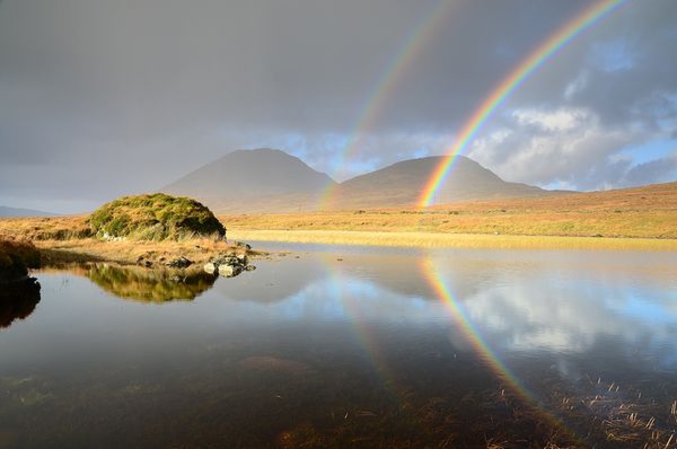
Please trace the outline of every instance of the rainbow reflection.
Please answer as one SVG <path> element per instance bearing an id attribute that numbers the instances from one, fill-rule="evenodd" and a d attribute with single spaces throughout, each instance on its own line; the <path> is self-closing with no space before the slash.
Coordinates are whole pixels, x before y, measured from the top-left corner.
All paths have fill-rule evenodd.
<path id="1" fill-rule="evenodd" d="M 452 291 L 440 273 L 432 259 L 428 255 L 422 262 L 426 279 L 435 292 L 440 301 L 444 304 L 454 322 L 458 325 L 461 332 L 465 338 L 471 345 L 475 352 L 487 365 L 492 371 L 527 406 L 531 407 L 551 426 L 562 430 L 577 441 L 583 443 L 581 437 L 571 429 L 557 416 L 547 410 L 544 403 L 538 399 L 508 367 L 500 357 L 491 347 L 484 338 L 480 329 L 474 325 L 466 308 L 454 295 Z"/>

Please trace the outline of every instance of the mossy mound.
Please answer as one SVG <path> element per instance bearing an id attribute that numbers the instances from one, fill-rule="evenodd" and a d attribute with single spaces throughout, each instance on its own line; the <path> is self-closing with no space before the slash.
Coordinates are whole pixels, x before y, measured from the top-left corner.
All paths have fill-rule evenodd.
<path id="1" fill-rule="evenodd" d="M 9 282 L 22 279 L 26 277 L 28 273 L 28 268 L 40 268 L 40 253 L 31 242 L 8 240 L 0 240 L 0 283 L 5 282 Z"/>
<path id="2" fill-rule="evenodd" d="M 98 237 L 110 239 L 117 238 L 130 238 L 142 240 L 163 240 L 167 239 L 176 240 L 195 237 L 224 237 L 226 231 L 224 227 L 208 208 L 195 200 L 185 197 L 175 197 L 159 193 L 123 197 L 102 206 L 91 214 L 88 221 L 92 233 Z"/>

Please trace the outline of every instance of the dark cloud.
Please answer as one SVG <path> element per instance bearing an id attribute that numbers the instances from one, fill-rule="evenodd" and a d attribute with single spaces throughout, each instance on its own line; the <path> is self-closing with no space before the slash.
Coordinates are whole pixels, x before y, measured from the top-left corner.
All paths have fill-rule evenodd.
<path id="1" fill-rule="evenodd" d="M 345 143 L 353 141 L 355 149 L 342 172 L 345 177 L 407 157 L 442 153 L 470 114 L 511 69 L 561 25 L 592 2 L 581 0 L 563 2 L 450 0 L 446 1 L 352 0 L 333 2 L 309 0 L 267 0 L 235 1 L 125 0 L 102 2 L 79 0 L 4 0 L 0 5 L 0 175 L 0 202 L 31 206 L 48 190 L 52 197 L 76 203 L 108 199 L 119 194 L 157 188 L 192 169 L 238 147 L 276 146 L 303 157 L 317 169 L 334 173 Z M 481 161 L 510 179 L 545 184 L 564 182 L 584 188 L 620 183 L 628 166 L 621 167 L 617 154 L 622 148 L 671 135 L 677 122 L 677 79 L 674 75 L 677 58 L 677 4 L 671 0 L 630 2 L 580 35 L 536 72 L 509 99 L 485 127 L 473 152 Z M 515 119 L 512 111 L 581 111 L 591 122 L 578 124 L 575 130 L 543 130 Z M 350 138 L 372 95 L 385 85 L 359 139 Z M 566 139 L 578 138 L 577 151 L 566 153 Z M 438 25 L 415 32 L 432 14 Z M 32 171 L 31 167 L 51 167 L 55 170 Z M 533 149 L 549 148 L 545 157 Z"/>
<path id="2" fill-rule="evenodd" d="M 656 182 L 673 182 L 677 181 L 677 152 L 675 155 L 658 159 L 643 163 L 637 165 L 628 170 L 623 179 L 623 184 L 630 186 L 636 186 Z"/>

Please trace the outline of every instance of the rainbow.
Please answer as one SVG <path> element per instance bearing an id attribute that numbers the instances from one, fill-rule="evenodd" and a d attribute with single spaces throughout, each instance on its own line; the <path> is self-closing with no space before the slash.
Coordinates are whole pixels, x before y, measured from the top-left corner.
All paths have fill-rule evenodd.
<path id="1" fill-rule="evenodd" d="M 353 128 L 342 152 L 338 154 L 336 165 L 338 169 L 334 176 L 340 176 L 347 160 L 354 154 L 359 146 L 360 138 L 363 134 L 363 130 L 372 128 L 375 121 L 380 115 L 381 110 L 385 107 L 393 90 L 406 70 L 415 60 L 419 53 L 433 37 L 435 31 L 444 20 L 449 13 L 451 3 L 444 0 L 439 0 L 437 5 L 431 8 L 412 29 L 407 36 L 401 49 L 395 56 L 385 70 L 372 94 L 367 99 L 361 109 L 362 111 Z M 320 199 L 319 205 L 320 209 L 324 208 L 334 192 L 335 184 L 327 186 Z"/>
<path id="2" fill-rule="evenodd" d="M 431 205 L 437 191 L 447 176 L 457 156 L 477 134 L 489 117 L 504 101 L 507 97 L 525 81 L 527 77 L 540 67 L 555 54 L 585 30 L 613 11 L 628 0 L 601 0 L 591 5 L 561 27 L 544 42 L 528 55 L 507 77 L 503 79 L 466 122 L 454 144 L 447 150 L 445 155 L 427 182 L 419 197 L 418 206 L 422 208 Z"/>

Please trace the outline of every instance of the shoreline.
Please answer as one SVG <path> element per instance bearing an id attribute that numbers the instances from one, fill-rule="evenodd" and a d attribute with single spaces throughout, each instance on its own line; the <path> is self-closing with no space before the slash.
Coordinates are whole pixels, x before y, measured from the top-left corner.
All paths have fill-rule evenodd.
<path id="1" fill-rule="evenodd" d="M 425 248 L 470 248 L 493 249 L 556 249 L 589 250 L 625 250 L 648 251 L 677 251 L 677 239 L 606 237 L 539 236 L 479 234 L 454 234 L 414 231 L 410 232 L 402 231 L 383 232 L 371 231 L 310 230 L 248 230 L 229 229 L 229 234 L 233 239 L 247 241 L 270 241 L 290 243 L 308 243 Z"/>
<path id="2" fill-rule="evenodd" d="M 265 252 L 253 250 L 244 243 L 236 242 L 215 241 L 208 239 L 193 239 L 182 241 L 147 241 L 135 240 L 105 241 L 94 239 L 71 239 L 67 240 L 48 240 L 34 241 L 35 246 L 42 256 L 42 267 L 55 267 L 77 263 L 108 263 L 123 266 L 140 266 L 151 269 L 181 269 L 201 267 L 219 255 L 245 255 L 249 258 L 255 258 L 259 256 L 266 256 Z M 172 262 L 182 258 L 188 259 L 191 263 L 185 266 L 172 266 Z"/>

